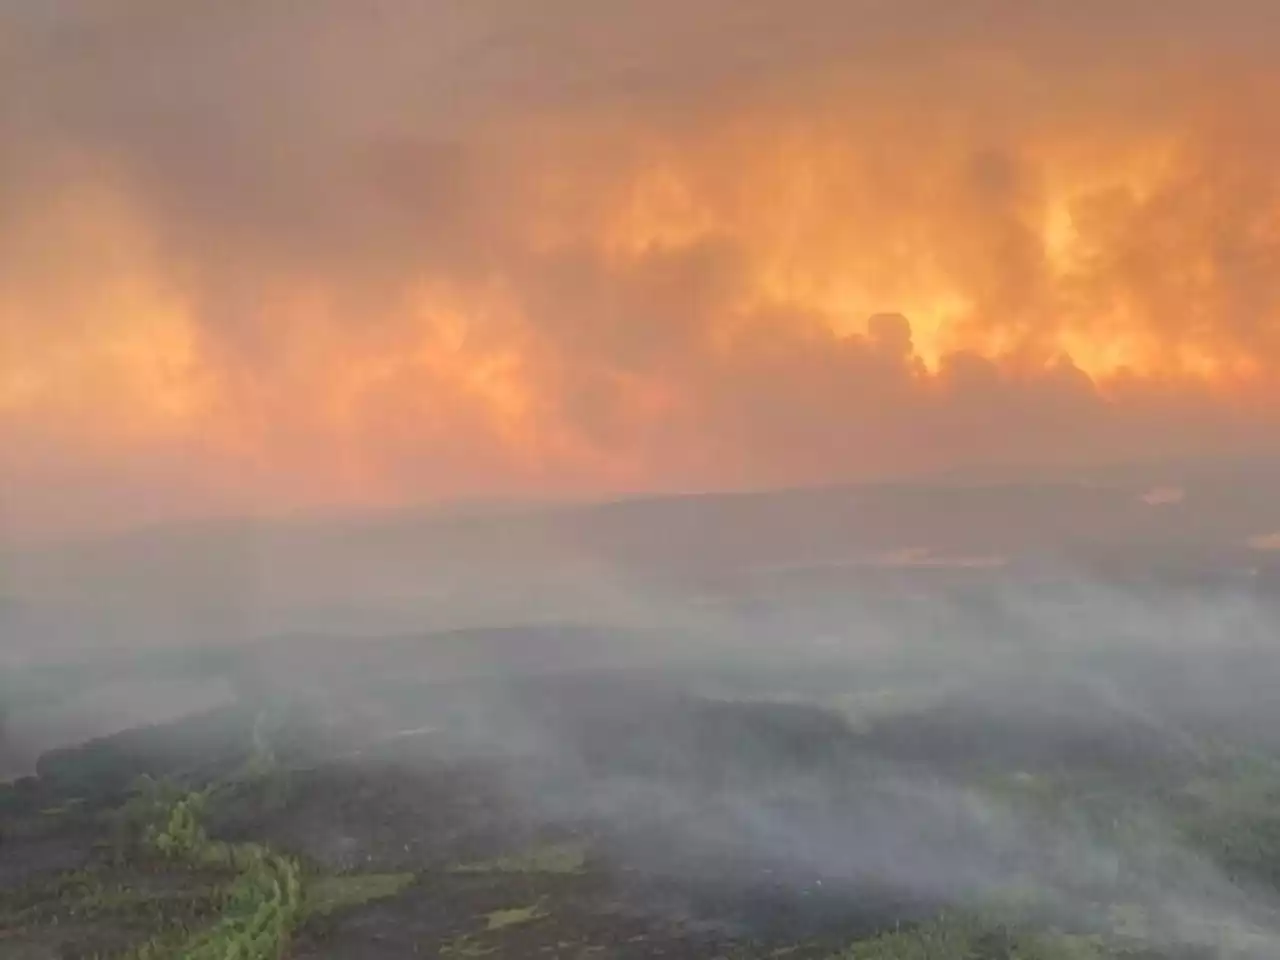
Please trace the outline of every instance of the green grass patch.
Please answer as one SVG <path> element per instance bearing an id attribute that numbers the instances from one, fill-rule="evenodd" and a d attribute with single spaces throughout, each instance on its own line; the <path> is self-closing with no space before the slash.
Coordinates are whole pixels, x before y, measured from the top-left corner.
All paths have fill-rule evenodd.
<path id="1" fill-rule="evenodd" d="M 549 915 L 538 903 L 531 906 L 498 910 L 485 915 L 486 932 L 493 932 L 542 919 Z"/>
<path id="2" fill-rule="evenodd" d="M 477 933 L 467 934 L 457 937 L 441 946 L 438 952 L 439 957 L 460 960 L 499 954 L 501 950 L 500 944 L 486 942 L 485 937 L 491 934 L 499 934 L 509 929 L 543 919 L 549 915 L 540 902 L 528 906 L 501 909 L 482 916 L 484 927 Z"/>
<path id="3" fill-rule="evenodd" d="M 854 944 L 834 956 L 830 960 L 1105 960 L 1123 955 L 1108 952 L 1096 938 L 1052 933 L 1031 933 L 973 918 L 955 916 L 942 918 L 910 929 L 892 932 Z"/>
<path id="4" fill-rule="evenodd" d="M 451 868 L 451 872 L 462 874 L 548 874 L 571 875 L 580 874 L 585 870 L 588 848 L 586 842 L 575 840 L 533 847 L 514 855 L 479 862 L 457 865 Z"/>
<path id="5" fill-rule="evenodd" d="M 315 915 L 326 915 L 336 911 L 360 906 L 367 903 L 395 896 L 415 881 L 416 875 L 412 873 L 395 873 L 391 874 L 345 874 L 317 878 L 308 884 L 307 895 L 308 912 Z"/>
<path id="6" fill-rule="evenodd" d="M 489 956 L 497 953 L 499 948 L 480 943 L 468 936 L 462 936 L 441 946 L 438 952 L 439 957 L 454 960 L 469 960 L 475 958 Z"/>
<path id="7" fill-rule="evenodd" d="M 85 806 L 85 800 L 82 798 L 73 798 L 58 806 L 51 807 L 40 810 L 41 817 L 52 818 L 64 816 L 80 810 Z"/>
<path id="8" fill-rule="evenodd" d="M 200 819 L 214 788 L 184 793 L 167 783 L 143 780 L 139 794 L 132 803 L 131 817 L 137 818 L 143 848 L 164 861 L 195 870 L 211 869 L 233 877 L 223 896 L 219 915 L 213 923 L 192 929 L 184 923 L 166 930 L 133 950 L 128 960 L 228 960 L 278 960 L 285 956 L 293 934 L 304 918 L 303 876 L 299 863 L 257 843 L 231 844 L 210 840 Z"/>

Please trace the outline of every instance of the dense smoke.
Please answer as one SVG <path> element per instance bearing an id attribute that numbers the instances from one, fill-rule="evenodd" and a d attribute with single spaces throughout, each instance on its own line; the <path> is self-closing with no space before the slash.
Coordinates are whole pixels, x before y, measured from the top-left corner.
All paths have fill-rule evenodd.
<path id="1" fill-rule="evenodd" d="M 569 3 L 266 3 L 197 8 L 121 0 L 6 4 L 1 49 L 0 464 L 8 525 L 26 532 L 204 512 L 820 481 L 953 467 L 1076 463 L 1125 455 L 1203 454 L 1246 449 L 1272 434 L 1277 350 L 1277 122 L 1270 104 L 1273 5 L 1258 3 L 1140 5 L 855 3 Z"/>

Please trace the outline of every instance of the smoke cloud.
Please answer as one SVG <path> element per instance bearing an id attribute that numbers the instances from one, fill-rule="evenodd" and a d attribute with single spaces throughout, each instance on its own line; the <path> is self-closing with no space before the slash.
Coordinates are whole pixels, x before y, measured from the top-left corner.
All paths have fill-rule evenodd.
<path id="1" fill-rule="evenodd" d="M 549 2 L 229 3 L 197 8 L 143 0 L 18 0 L 0 12 L 0 498 L 9 528 L 27 532 L 208 512 L 408 502 L 464 496 L 538 497 L 824 481 L 927 470 L 1242 452 L 1274 437 L 1280 330 L 1280 122 L 1271 108 L 1276 10 L 1267 2 L 1133 4 L 859 2 Z"/>

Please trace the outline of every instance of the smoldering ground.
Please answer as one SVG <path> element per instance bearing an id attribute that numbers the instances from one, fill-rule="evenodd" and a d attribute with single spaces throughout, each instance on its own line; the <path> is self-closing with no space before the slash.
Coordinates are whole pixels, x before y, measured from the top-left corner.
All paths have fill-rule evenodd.
<path id="1" fill-rule="evenodd" d="M 242 716 L 269 716 L 274 749 L 295 780 L 290 806 L 268 820 L 268 835 L 323 862 L 409 869 L 481 859 L 515 836 L 591 837 L 594 855 L 633 879 L 629 910 L 744 935 L 805 936 L 869 931 L 953 909 L 1002 911 L 1080 933 L 1120 934 L 1131 944 L 1210 956 L 1273 957 L 1279 925 L 1267 861 L 1250 861 L 1251 830 L 1263 836 L 1280 775 L 1264 759 L 1280 750 L 1280 709 L 1269 694 L 1280 676 L 1273 640 L 1278 611 L 1264 597 L 1233 588 L 1136 590 L 1079 578 L 1029 583 L 988 577 L 979 583 L 861 599 L 846 593 L 823 620 L 808 602 L 773 598 L 770 624 L 761 629 L 757 611 L 666 614 L 661 628 L 542 625 L 399 637 L 295 637 L 255 644 L 197 673 L 220 673 L 240 691 Z M 198 738 L 198 724 L 175 732 L 167 749 L 179 768 L 218 753 Z M 55 778 L 64 762 L 54 755 L 42 770 Z"/>
<path id="2" fill-rule="evenodd" d="M 447 871 L 547 838 L 584 838 L 609 880 L 595 893 L 608 916 L 656 917 L 741 936 L 853 936 L 956 908 L 1010 912 L 1081 933 L 1122 931 L 1133 942 L 1230 956 L 1230 944 L 1270 957 L 1276 857 L 1269 838 L 1280 781 L 1274 553 L 1257 546 L 1275 525 L 1267 469 L 1197 471 L 1161 464 L 1071 483 L 897 485 L 424 516 L 399 515 L 286 525 L 223 524 L 42 548 L 7 564 L 6 684 L 11 720 L 36 706 L 46 718 L 114 702 L 139 711 L 210 691 L 236 704 L 43 757 L 40 780 L 71 796 L 122 799 L 142 771 L 201 781 L 236 776 L 255 732 L 264 732 L 292 785 L 280 809 L 231 808 L 215 828 L 267 840 L 333 868 Z M 393 929 L 418 929 L 398 913 Z"/>
<path id="3" fill-rule="evenodd" d="M 880 624 L 900 640 L 892 653 L 858 644 L 856 625 L 845 645 L 807 650 L 784 630 L 770 644 L 739 649 L 727 671 L 722 647 L 710 663 L 693 632 L 677 658 L 641 669 L 589 671 L 470 687 L 432 720 L 438 750 L 499 754 L 516 761 L 507 797 L 523 814 L 599 835 L 618 862 L 671 882 L 653 893 L 652 908 L 750 930 L 755 923 L 835 928 L 860 916 L 871 928 L 889 912 L 916 919 L 945 908 L 998 909 L 1012 902 L 1043 920 L 1092 933 L 1112 930 L 1115 909 L 1136 909 L 1141 920 L 1126 935 L 1165 948 L 1197 947 L 1222 956 L 1270 956 L 1276 948 L 1277 915 L 1266 877 L 1234 862 L 1222 863 L 1187 834 L 1196 813 L 1195 788 L 1253 753 L 1274 750 L 1276 710 L 1266 693 L 1280 672 L 1270 643 L 1275 611 L 1238 596 L 1142 599 L 1081 582 L 1035 597 L 1015 591 L 976 615 L 944 601 L 927 613 L 898 609 Z M 1115 626 L 1067 642 L 1091 616 Z M 873 617 L 851 605 L 844 617 L 873 631 Z M 1212 637 L 1203 627 L 1215 621 L 1235 628 Z"/>

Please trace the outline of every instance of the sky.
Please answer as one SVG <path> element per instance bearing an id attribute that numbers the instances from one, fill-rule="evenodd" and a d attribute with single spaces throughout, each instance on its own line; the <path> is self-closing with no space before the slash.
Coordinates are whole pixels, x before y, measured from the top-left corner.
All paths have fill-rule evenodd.
<path id="1" fill-rule="evenodd" d="M 224 0 L 0 0 L 0 528 L 21 535 L 220 514 L 825 483 L 951 470 L 1074 466 L 1133 457 L 1218 457 L 1265 451 L 1280 431 L 1280 113 L 1276 112 L 1280 7 L 1271 0 L 791 0 Z"/>

